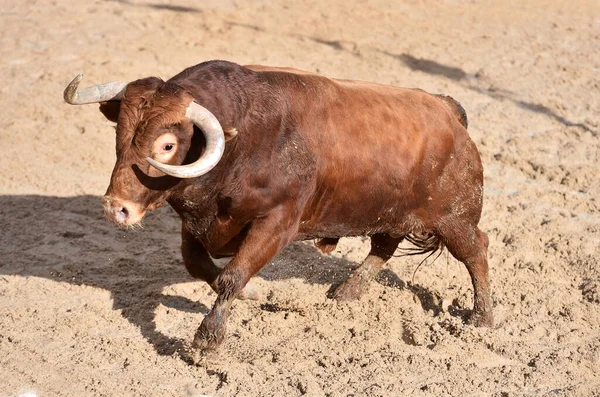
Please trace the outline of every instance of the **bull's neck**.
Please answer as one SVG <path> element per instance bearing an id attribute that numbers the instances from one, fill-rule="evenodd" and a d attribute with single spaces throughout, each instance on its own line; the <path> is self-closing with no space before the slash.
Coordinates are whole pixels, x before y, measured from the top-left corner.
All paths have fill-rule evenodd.
<path id="1" fill-rule="evenodd" d="M 217 208 L 213 204 L 216 200 L 213 199 L 218 196 L 218 189 L 210 183 L 212 178 L 207 175 L 199 177 L 181 181 L 177 187 L 173 190 L 167 199 L 167 201 L 179 215 L 183 218 L 188 214 L 192 214 L 196 217 L 201 218 L 205 217 L 210 218 L 214 217 Z"/>
<path id="2" fill-rule="evenodd" d="M 253 72 L 236 64 L 220 61 L 212 61 L 197 65 L 186 70 L 169 80 L 187 89 L 194 97 L 195 101 L 212 112 L 222 125 L 223 128 L 239 128 L 252 95 L 247 90 L 254 86 L 255 77 Z"/>

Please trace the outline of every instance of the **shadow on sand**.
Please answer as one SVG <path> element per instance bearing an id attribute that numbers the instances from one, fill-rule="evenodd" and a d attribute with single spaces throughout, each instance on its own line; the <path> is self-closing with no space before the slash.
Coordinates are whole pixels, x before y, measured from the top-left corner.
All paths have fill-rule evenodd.
<path id="1" fill-rule="evenodd" d="M 168 337 L 157 330 L 155 311 L 159 305 L 190 313 L 207 314 L 209 307 L 180 296 L 164 295 L 163 288 L 174 284 L 193 281 L 185 269 L 179 252 L 180 238 L 180 222 L 178 216 L 169 208 L 160 209 L 147 216 L 143 228 L 126 231 L 120 229 L 104 219 L 101 209 L 100 197 L 88 195 L 65 198 L 29 195 L 15 196 L 0 196 L 0 219 L 2 226 L 0 237 L 0 274 L 40 277 L 76 285 L 87 285 L 110 291 L 114 310 L 121 310 L 124 317 L 139 329 L 160 355 L 172 355 L 185 347 L 183 339 Z M 357 264 L 341 258 L 322 255 L 312 243 L 296 242 L 275 258 L 258 276 L 266 280 L 280 280 L 300 278 L 311 284 L 337 285 L 343 281 Z M 384 270 L 377 279 L 380 283 L 392 288 L 407 289 L 416 294 L 425 310 L 440 312 L 432 293 L 421 287 L 405 283 L 389 270 Z M 264 305 L 263 310 L 269 310 L 269 305 Z"/>
<path id="2" fill-rule="evenodd" d="M 202 11 L 201 9 L 194 7 L 182 6 L 170 4 L 154 3 L 134 3 L 127 0 L 109 0 L 113 1 L 131 6 L 144 7 L 152 8 L 160 10 L 164 10 L 176 12 L 197 13 L 201 13 Z"/>

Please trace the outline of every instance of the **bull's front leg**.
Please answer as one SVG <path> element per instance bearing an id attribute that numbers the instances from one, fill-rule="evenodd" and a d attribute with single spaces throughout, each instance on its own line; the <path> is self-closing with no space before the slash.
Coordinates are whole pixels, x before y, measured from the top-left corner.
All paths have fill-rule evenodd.
<path id="1" fill-rule="evenodd" d="M 182 230 L 182 241 L 181 250 L 184 263 L 187 270 L 192 277 L 206 281 L 213 290 L 218 293 L 217 278 L 222 269 L 215 265 L 210 255 L 203 245 L 190 233 L 184 227 Z M 258 289 L 249 284 L 239 293 L 238 298 L 243 300 L 247 299 L 252 300 L 258 300 L 261 295 Z"/>
<path id="2" fill-rule="evenodd" d="M 294 238 L 297 232 L 298 224 L 298 217 L 294 204 L 287 206 L 281 206 L 261 218 L 254 221 L 237 254 L 224 268 L 215 280 L 218 291 L 218 295 L 212 309 L 203 320 L 195 335 L 192 346 L 199 352 L 203 352 L 214 349 L 221 343 L 225 336 L 227 319 L 231 305 L 248 281 Z"/>
<path id="3" fill-rule="evenodd" d="M 204 280 L 214 289 L 215 289 L 214 285 L 220 270 L 213 262 L 208 252 L 202 244 L 190 233 L 183 226 L 182 231 L 182 239 L 181 252 L 185 266 L 191 276 L 197 279 Z"/>

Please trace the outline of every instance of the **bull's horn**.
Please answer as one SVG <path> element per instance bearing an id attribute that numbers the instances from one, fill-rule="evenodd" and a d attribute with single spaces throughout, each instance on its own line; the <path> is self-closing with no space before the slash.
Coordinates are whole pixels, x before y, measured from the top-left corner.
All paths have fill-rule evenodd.
<path id="1" fill-rule="evenodd" d="M 112 82 L 89 87 L 79 90 L 78 89 L 79 84 L 84 74 L 78 74 L 66 88 L 64 91 L 64 101 L 73 105 L 80 105 L 121 99 L 128 84 L 124 82 Z"/>
<path id="2" fill-rule="evenodd" d="M 147 160 L 153 167 L 169 175 L 180 178 L 194 178 L 205 174 L 217 165 L 223 154 L 225 146 L 225 140 L 224 133 L 220 124 L 216 118 L 210 111 L 196 103 L 192 102 L 186 110 L 186 117 L 190 118 L 194 124 L 203 132 L 206 142 L 206 147 L 200 158 L 193 163 L 179 166 L 160 163 L 148 157 Z"/>

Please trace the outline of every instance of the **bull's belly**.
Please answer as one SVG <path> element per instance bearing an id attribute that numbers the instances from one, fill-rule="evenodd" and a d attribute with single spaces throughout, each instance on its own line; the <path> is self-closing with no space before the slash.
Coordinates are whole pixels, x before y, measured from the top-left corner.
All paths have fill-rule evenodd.
<path id="1" fill-rule="evenodd" d="M 325 193 L 319 196 L 315 195 L 315 199 L 306 206 L 301 217 L 298 233 L 298 239 L 326 238 L 334 238 L 360 236 L 370 236 L 375 234 L 386 233 L 398 236 L 405 235 L 418 229 L 423 230 L 423 222 L 416 214 L 424 213 L 427 209 L 421 208 L 425 202 L 417 198 L 405 188 L 405 184 L 397 183 L 375 184 L 370 181 L 362 184 L 339 184 L 328 189 L 322 189 Z"/>
<path id="2" fill-rule="evenodd" d="M 411 213 L 400 213 L 390 210 L 369 216 L 363 213 L 356 217 L 347 216 L 342 219 L 336 218 L 326 217 L 317 222 L 305 221 L 301 221 L 296 240 L 366 236 L 385 233 L 394 236 L 404 236 L 411 232 L 424 231 L 423 222 Z"/>

